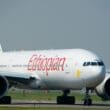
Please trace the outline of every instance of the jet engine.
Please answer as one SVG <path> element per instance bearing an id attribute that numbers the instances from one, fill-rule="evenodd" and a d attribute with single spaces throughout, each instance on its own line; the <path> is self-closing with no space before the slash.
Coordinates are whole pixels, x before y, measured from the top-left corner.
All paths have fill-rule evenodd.
<path id="1" fill-rule="evenodd" d="M 98 96 L 99 96 L 104 100 L 110 100 L 110 72 L 107 72 L 105 78 L 101 84 L 96 87 L 96 92 Z"/>
<path id="2" fill-rule="evenodd" d="M 5 77 L 1 76 L 0 77 L 0 98 L 1 98 L 6 95 L 6 92 L 7 94 L 9 84 L 7 79 Z"/>

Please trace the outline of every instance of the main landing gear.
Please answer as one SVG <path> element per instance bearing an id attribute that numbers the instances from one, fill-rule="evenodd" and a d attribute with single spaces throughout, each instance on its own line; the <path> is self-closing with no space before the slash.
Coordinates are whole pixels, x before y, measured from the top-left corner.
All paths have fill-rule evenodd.
<path id="1" fill-rule="evenodd" d="M 91 89 L 87 88 L 86 89 L 84 100 L 84 105 L 92 105 L 92 99 L 90 98 L 89 91 Z"/>
<path id="2" fill-rule="evenodd" d="M 11 104 L 11 97 L 9 96 L 5 96 L 1 98 L 0 99 L 0 104 Z"/>
<path id="3" fill-rule="evenodd" d="M 70 92 L 70 90 L 65 90 L 64 89 L 63 94 L 62 96 L 58 96 L 57 99 L 57 104 L 75 104 L 75 97 L 73 96 L 68 96 L 68 95 Z"/>

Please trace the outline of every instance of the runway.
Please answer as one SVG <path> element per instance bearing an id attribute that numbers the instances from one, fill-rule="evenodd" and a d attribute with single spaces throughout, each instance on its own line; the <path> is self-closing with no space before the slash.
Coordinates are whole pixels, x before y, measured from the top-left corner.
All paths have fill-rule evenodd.
<path id="1" fill-rule="evenodd" d="M 65 107 L 69 108 L 67 107 L 78 108 L 110 108 L 110 102 L 94 102 L 93 105 L 89 106 L 84 106 L 82 102 L 84 101 L 78 102 L 77 101 L 75 105 L 57 105 L 55 101 L 32 101 L 24 100 L 26 101 L 18 100 L 14 100 L 13 99 L 12 104 L 8 105 L 0 105 L 0 106 L 4 106 L 7 107 L 5 106 L 10 107 Z"/>

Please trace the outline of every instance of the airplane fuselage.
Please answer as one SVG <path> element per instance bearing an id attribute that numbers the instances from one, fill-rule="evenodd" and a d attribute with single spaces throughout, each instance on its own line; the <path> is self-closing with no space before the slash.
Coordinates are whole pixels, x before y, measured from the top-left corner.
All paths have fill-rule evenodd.
<path id="1" fill-rule="evenodd" d="M 84 87 L 88 87 L 92 88 L 96 87 L 99 83 L 101 83 L 104 78 L 105 74 L 105 67 L 101 59 L 95 54 L 91 52 L 85 50 L 79 49 L 72 49 L 68 50 L 51 50 L 45 51 L 30 51 L 12 52 L 8 52 L 0 53 L 0 71 L 4 77 L 5 75 L 5 74 L 9 73 L 9 76 L 19 77 L 29 79 L 29 78 L 33 78 L 37 79 L 27 85 L 29 88 L 38 89 L 61 89 L 59 90 L 68 89 L 81 89 Z"/>

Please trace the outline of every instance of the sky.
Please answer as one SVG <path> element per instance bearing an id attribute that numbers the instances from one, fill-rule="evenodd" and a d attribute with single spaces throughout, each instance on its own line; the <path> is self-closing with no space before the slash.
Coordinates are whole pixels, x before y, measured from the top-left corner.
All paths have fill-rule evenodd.
<path id="1" fill-rule="evenodd" d="M 110 45 L 109 47 L 110 39 L 110 0 L 0 0 L 0 44 L 1 44 L 4 51 L 21 50 L 32 50 L 53 49 L 62 49 L 81 48 L 90 50 L 96 53 L 102 58 L 105 63 L 106 67 L 110 69 Z"/>

